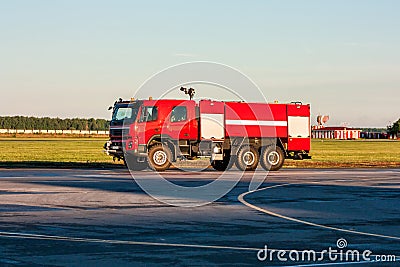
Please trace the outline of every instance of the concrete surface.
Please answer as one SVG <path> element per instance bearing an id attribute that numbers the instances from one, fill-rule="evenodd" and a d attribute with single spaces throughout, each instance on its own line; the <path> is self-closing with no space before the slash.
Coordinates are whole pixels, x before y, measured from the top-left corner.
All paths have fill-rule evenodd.
<path id="1" fill-rule="evenodd" d="M 245 197 L 246 201 L 264 209 L 283 215 L 324 225 L 394 237 L 386 238 L 348 233 L 315 227 L 271 216 L 246 206 L 238 201 L 238 196 L 248 190 L 250 174 L 246 174 L 232 191 L 219 200 L 209 205 L 193 208 L 173 207 L 159 202 L 144 193 L 125 170 L 114 170 L 0 169 L 0 266 L 42 265 L 59 266 L 153 266 L 202 266 L 207 265 L 224 266 L 285 265 L 310 264 L 310 262 L 260 262 L 257 258 L 257 250 L 265 247 L 277 249 L 312 249 L 318 251 L 331 247 L 336 248 L 336 239 L 345 238 L 348 243 L 347 249 L 370 250 L 375 254 L 400 255 L 400 169 L 283 170 L 269 175 L 261 187 L 282 184 L 287 185 L 254 192 Z M 166 171 L 166 176 L 172 181 L 184 185 L 209 182 L 217 178 L 220 173 L 212 171 L 197 173 L 175 171 Z M 135 174 L 151 179 L 155 174 L 148 171 Z M 241 173 L 232 171 L 228 175 L 233 178 Z M 398 262 L 385 264 L 389 266 L 400 265 Z M 263 179 L 266 174 L 256 173 Z M 44 236 L 28 236 L 31 234 Z M 379 263 L 373 266 L 383 266 Z"/>

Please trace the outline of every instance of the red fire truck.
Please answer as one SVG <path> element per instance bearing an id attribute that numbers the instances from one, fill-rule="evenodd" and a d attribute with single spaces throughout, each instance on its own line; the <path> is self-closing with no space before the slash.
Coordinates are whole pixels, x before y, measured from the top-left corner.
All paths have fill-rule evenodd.
<path id="1" fill-rule="evenodd" d="M 163 171 L 169 168 L 172 162 L 182 159 L 196 159 L 200 157 L 210 158 L 211 165 L 215 169 L 221 171 L 227 170 L 235 164 L 237 168 L 244 171 L 255 170 L 259 164 L 266 170 L 276 171 L 280 169 L 284 163 L 285 158 L 300 159 L 310 158 L 310 106 L 297 102 L 287 104 L 273 103 L 261 103 L 229 102 L 209 100 L 174 100 L 168 99 L 154 100 L 150 98 L 146 100 L 117 101 L 114 105 L 112 119 L 110 123 L 110 139 L 104 146 L 107 153 L 128 163 L 129 169 L 140 170 L 148 167 L 157 171 Z"/>

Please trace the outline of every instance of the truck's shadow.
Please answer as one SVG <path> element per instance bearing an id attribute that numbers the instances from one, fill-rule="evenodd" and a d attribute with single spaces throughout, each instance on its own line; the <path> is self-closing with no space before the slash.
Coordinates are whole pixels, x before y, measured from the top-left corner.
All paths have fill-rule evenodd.
<path id="1" fill-rule="evenodd" d="M 45 161 L 2 161 L 0 164 L 0 168 L 69 168 L 75 168 L 80 169 L 84 168 L 93 169 L 108 169 L 115 168 L 120 169 L 126 167 L 120 163 L 110 163 L 88 162 L 67 162 Z"/>

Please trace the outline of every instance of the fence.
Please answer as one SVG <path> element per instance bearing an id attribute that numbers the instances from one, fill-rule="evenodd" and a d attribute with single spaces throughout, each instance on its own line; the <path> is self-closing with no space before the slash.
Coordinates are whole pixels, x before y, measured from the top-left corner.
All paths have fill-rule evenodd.
<path id="1" fill-rule="evenodd" d="M 39 130 L 33 129 L 35 130 L 29 129 L 31 130 L 17 129 L 0 129 L 0 134 L 58 134 L 87 135 L 108 135 L 110 131 L 102 131 L 82 130 Z"/>

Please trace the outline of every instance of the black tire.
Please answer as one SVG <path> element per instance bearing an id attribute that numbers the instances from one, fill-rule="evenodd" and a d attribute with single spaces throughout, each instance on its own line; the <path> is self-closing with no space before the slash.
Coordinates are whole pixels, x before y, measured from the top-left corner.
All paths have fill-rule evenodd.
<path id="1" fill-rule="evenodd" d="M 228 157 L 223 160 L 216 160 L 211 162 L 211 166 L 216 170 L 219 171 L 223 171 L 228 170 L 233 166 L 234 160 L 229 157 Z"/>
<path id="2" fill-rule="evenodd" d="M 276 146 L 267 146 L 262 149 L 260 160 L 260 163 L 263 168 L 268 171 L 278 171 L 283 166 L 285 158 L 285 155 L 283 151 L 280 147 Z"/>
<path id="3" fill-rule="evenodd" d="M 154 170 L 157 171 L 164 171 L 168 169 L 170 167 L 171 163 L 172 153 L 168 146 L 160 144 L 153 145 L 155 146 L 150 147 L 148 154 L 148 159 L 149 167 Z"/>
<path id="4" fill-rule="evenodd" d="M 236 167 L 240 170 L 244 171 L 248 171 L 255 170 L 256 169 L 259 162 L 259 154 L 257 150 L 253 147 L 248 145 L 243 145 L 239 150 L 237 156 L 236 163 Z"/>
<path id="5" fill-rule="evenodd" d="M 134 171 L 140 171 L 145 169 L 148 167 L 148 163 L 146 161 L 142 162 L 138 162 L 138 157 L 133 156 L 128 154 L 125 154 L 124 157 L 124 162 L 128 169 Z"/>
<path id="6" fill-rule="evenodd" d="M 227 165 L 228 165 L 226 161 L 220 160 L 215 160 L 211 162 L 211 166 L 216 170 L 219 171 L 225 171 L 227 167 Z"/>

